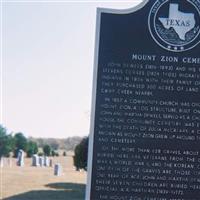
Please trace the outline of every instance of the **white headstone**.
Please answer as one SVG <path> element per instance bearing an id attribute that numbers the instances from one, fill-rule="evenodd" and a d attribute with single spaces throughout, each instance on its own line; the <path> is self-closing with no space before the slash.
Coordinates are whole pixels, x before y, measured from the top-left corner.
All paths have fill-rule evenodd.
<path id="1" fill-rule="evenodd" d="M 44 157 L 39 157 L 39 164 L 42 168 L 44 165 Z"/>
<path id="2" fill-rule="evenodd" d="M 44 166 L 49 167 L 50 164 L 49 159 L 46 155 L 44 158 Z"/>
<path id="3" fill-rule="evenodd" d="M 24 155 L 25 155 L 23 150 L 19 150 L 17 158 L 17 165 L 20 166 L 24 166 Z"/>
<path id="4" fill-rule="evenodd" d="M 36 166 L 36 167 L 40 165 L 39 162 L 39 156 L 36 154 L 34 154 L 32 158 L 32 166 Z"/>
<path id="5" fill-rule="evenodd" d="M 54 170 L 54 175 L 57 176 L 61 176 L 62 172 L 62 168 L 61 164 L 57 163 L 56 165 L 55 163 Z"/>
<path id="6" fill-rule="evenodd" d="M 0 167 L 3 168 L 4 162 L 3 156 L 1 159 L 0 157 Z"/>

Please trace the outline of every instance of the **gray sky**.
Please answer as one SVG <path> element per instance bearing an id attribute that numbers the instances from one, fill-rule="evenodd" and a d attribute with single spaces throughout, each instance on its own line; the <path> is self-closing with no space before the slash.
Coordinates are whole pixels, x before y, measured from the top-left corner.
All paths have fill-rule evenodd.
<path id="1" fill-rule="evenodd" d="M 1 104 L 1 122 L 10 131 L 17 132 L 22 131 L 26 136 L 41 137 L 56 137 L 63 138 L 77 135 L 82 136 L 89 134 L 89 122 L 91 106 L 92 86 L 93 61 L 96 17 L 96 8 L 100 7 L 124 9 L 132 7 L 141 2 L 140 0 L 126 1 L 97 1 L 89 1 L 81 2 L 76 0 L 72 2 L 66 1 L 15 1 L 7 0 L 1 2 L 2 16 L 1 32 L 2 42 L 1 47 L 2 51 L 1 80 L 2 87 L 1 96 L 2 101 Z"/>

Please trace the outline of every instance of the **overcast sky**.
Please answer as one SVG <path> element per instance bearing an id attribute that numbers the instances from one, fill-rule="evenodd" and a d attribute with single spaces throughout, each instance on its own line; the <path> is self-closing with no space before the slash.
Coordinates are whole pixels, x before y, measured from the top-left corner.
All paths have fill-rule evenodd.
<path id="1" fill-rule="evenodd" d="M 64 138 L 77 135 L 84 136 L 89 134 L 89 122 L 91 106 L 93 65 L 96 15 L 96 8 L 99 7 L 124 9 L 133 7 L 142 0 L 124 1 L 93 1 L 47 1 L 15 1 L 7 0 L 0 3 L 2 8 L 1 19 L 1 32 L 2 42 L 1 47 L 2 51 L 1 68 L 3 72 L 1 76 L 1 82 L 2 86 L 1 97 L 3 100 L 1 103 L 2 108 L 1 113 L 2 114 L 1 121 L 9 131 L 18 132 L 23 132 L 26 136 L 41 137 L 53 137 Z"/>

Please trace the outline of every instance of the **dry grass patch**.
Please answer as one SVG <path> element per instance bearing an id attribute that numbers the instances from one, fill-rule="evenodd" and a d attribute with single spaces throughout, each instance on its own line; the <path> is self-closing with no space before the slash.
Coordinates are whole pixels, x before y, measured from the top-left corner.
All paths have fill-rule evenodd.
<path id="1" fill-rule="evenodd" d="M 61 163 L 63 170 L 62 176 L 54 176 L 54 172 L 53 168 L 39 167 L 32 167 L 31 164 L 32 159 L 25 159 L 25 167 L 19 167 L 15 165 L 15 159 L 12 160 L 12 168 L 6 164 L 6 162 L 2 170 L 2 182 L 3 200 L 84 200 L 86 177 L 86 172 L 78 172 L 74 170 L 73 164 L 73 160 L 71 155 L 65 157 L 54 157 L 53 160 L 54 163 Z"/>

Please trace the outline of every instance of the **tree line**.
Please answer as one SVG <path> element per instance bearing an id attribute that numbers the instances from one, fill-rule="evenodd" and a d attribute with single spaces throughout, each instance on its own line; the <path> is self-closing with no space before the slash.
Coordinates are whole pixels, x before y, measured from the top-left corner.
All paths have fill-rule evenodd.
<path id="1" fill-rule="evenodd" d="M 39 150 L 37 142 L 30 140 L 25 137 L 23 133 L 19 132 L 20 133 L 10 134 L 8 133 L 6 128 L 4 128 L 1 124 L 0 127 L 0 159 L 3 157 L 11 157 L 9 156 L 17 157 L 19 150 L 23 150 L 27 155 L 27 157 L 31 157 L 35 154 L 49 156 L 59 156 L 58 152 L 55 151 L 51 146 L 47 144 L 43 144 L 43 153 L 39 152 Z M 74 158 L 73 156 L 74 162 L 74 166 L 78 169 L 76 170 L 83 169 L 87 170 L 87 166 L 88 148 L 88 141 L 89 141 L 88 137 L 86 137 L 81 140 L 79 144 L 76 145 L 74 152 Z M 63 152 L 63 156 L 66 156 L 66 152 Z"/>
<path id="2" fill-rule="evenodd" d="M 35 154 L 50 156 L 59 156 L 58 152 L 55 151 L 50 145 L 46 144 L 44 144 L 42 149 L 43 151 L 44 152 L 39 152 L 39 148 L 37 142 L 30 140 L 24 136 L 24 134 L 20 132 L 18 133 L 12 134 L 7 132 L 7 129 L 1 125 L 0 126 L 0 158 L 3 157 L 10 157 L 11 155 L 16 158 L 18 153 L 20 149 L 27 153 L 27 157 L 31 157 Z"/>

